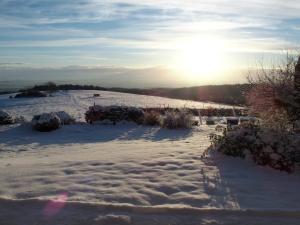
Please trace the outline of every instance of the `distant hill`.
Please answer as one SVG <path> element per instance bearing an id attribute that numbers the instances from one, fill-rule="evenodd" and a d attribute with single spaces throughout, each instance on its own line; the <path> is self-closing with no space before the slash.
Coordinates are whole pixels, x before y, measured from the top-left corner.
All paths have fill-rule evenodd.
<path id="1" fill-rule="evenodd" d="M 114 91 L 128 93 L 148 95 L 159 96 L 179 99 L 199 101 L 209 101 L 219 103 L 234 105 L 245 105 L 246 101 L 245 98 L 245 94 L 250 87 L 249 84 L 218 85 L 211 85 L 190 87 L 178 88 L 154 88 L 150 89 L 116 88 L 105 88 L 100 86 L 86 85 L 63 84 L 57 85 L 53 82 L 49 82 L 42 85 L 36 85 L 33 87 L 25 90 L 51 91 L 62 90 L 91 90 Z"/>
<path id="2" fill-rule="evenodd" d="M 250 87 L 248 84 L 238 84 L 234 85 L 212 85 L 191 87 L 179 88 L 165 88 L 143 89 L 131 89 L 125 90 L 131 93 L 159 96 L 179 99 L 199 101 L 208 101 L 226 104 L 235 105 L 245 105 L 246 103 L 245 94 Z M 113 89 L 117 91 L 122 91 L 122 89 Z"/>

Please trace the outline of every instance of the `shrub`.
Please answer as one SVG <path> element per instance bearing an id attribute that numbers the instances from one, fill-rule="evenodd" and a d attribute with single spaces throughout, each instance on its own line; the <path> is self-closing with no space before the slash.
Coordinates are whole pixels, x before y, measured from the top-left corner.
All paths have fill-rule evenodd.
<path id="1" fill-rule="evenodd" d="M 64 111 L 58 111 L 60 112 L 55 112 L 55 113 L 59 118 L 62 125 L 66 125 L 73 124 L 75 121 L 75 119 L 70 115 Z"/>
<path id="2" fill-rule="evenodd" d="M 160 125 L 163 127 L 165 127 L 171 129 L 176 129 L 177 127 L 177 121 L 176 117 L 175 112 L 171 111 L 173 112 L 167 112 L 162 118 Z"/>
<path id="3" fill-rule="evenodd" d="M 116 106 L 107 106 L 107 107 L 96 105 L 89 107 L 89 110 L 85 114 L 85 118 L 87 123 L 93 123 L 98 121 L 103 122 L 109 121 L 114 124 L 123 120 L 128 121 L 134 122 L 138 124 L 151 125 L 149 126 L 159 125 L 166 128 L 172 129 L 185 128 L 189 128 L 193 126 L 193 125 L 197 125 L 197 121 L 193 120 L 194 116 L 191 113 L 184 109 L 183 110 L 161 111 L 163 112 L 152 110 L 146 110 L 146 112 L 142 109 L 134 107 Z"/>
<path id="4" fill-rule="evenodd" d="M 89 109 L 85 114 L 85 118 L 88 123 L 92 123 L 98 121 L 108 120 L 114 123 L 114 124 L 124 118 L 125 110 L 120 107 L 116 106 L 105 107 L 103 106 L 96 105 L 94 106 L 89 107 Z"/>
<path id="5" fill-rule="evenodd" d="M 127 111 L 125 115 L 126 118 L 124 119 L 126 120 L 134 122 L 138 124 L 142 124 L 144 119 L 144 110 L 143 110 L 139 108 L 134 107 L 130 107 L 126 109 L 128 110 Z"/>
<path id="6" fill-rule="evenodd" d="M 98 121 L 110 121 L 114 124 L 122 120 L 131 121 L 139 124 L 143 122 L 144 112 L 142 109 L 137 108 L 133 107 L 117 106 L 108 106 L 106 107 L 102 106 L 97 105 L 89 107 L 89 109 L 85 114 L 85 118 L 88 123 L 92 123 Z"/>
<path id="7" fill-rule="evenodd" d="M 267 128 L 277 130 L 282 132 L 291 131 L 293 128 L 293 124 L 290 120 L 290 118 L 286 110 L 282 108 L 278 108 L 280 109 L 275 109 L 271 111 L 270 111 L 266 109 L 266 111 L 261 113 L 260 115 L 262 120 L 262 126 L 266 127 Z"/>
<path id="8" fill-rule="evenodd" d="M 0 111 L 0 125 L 2 125 L 13 124 L 14 122 L 14 118 L 8 113 L 4 111 Z"/>
<path id="9" fill-rule="evenodd" d="M 26 121 L 25 117 L 23 116 L 17 116 L 14 118 L 14 122 L 17 123 L 25 123 Z"/>
<path id="10" fill-rule="evenodd" d="M 162 117 L 160 125 L 165 128 L 171 129 L 190 128 L 191 128 L 194 122 L 193 117 L 193 115 L 184 110 L 185 109 L 177 111 L 172 111 L 166 112 L 166 114 Z"/>
<path id="11" fill-rule="evenodd" d="M 33 90 L 29 90 L 27 91 L 26 91 L 19 93 L 15 95 L 15 98 L 19 98 L 34 97 L 47 97 L 47 94 L 43 92 Z"/>
<path id="12" fill-rule="evenodd" d="M 152 111 L 146 111 L 144 115 L 144 119 L 143 123 L 144 125 L 153 126 L 158 126 L 160 124 L 160 120 L 161 116 L 160 113 L 156 112 L 151 110 Z"/>
<path id="13" fill-rule="evenodd" d="M 61 124 L 60 118 L 54 113 L 42 113 L 44 114 L 34 116 L 32 120 L 32 124 L 34 129 L 43 132 L 48 132 L 60 128 Z"/>
<path id="14" fill-rule="evenodd" d="M 54 92 L 58 90 L 57 84 L 56 86 L 56 83 L 50 81 L 45 84 L 46 88 L 47 87 L 48 92 L 51 92 L 49 93 Z"/>
<path id="15" fill-rule="evenodd" d="M 248 155 L 259 165 L 267 165 L 273 168 L 289 172 L 294 172 L 295 164 L 300 160 L 296 157 L 299 153 L 298 145 L 300 141 L 299 137 L 291 133 L 284 133 L 274 130 L 260 127 L 249 123 L 241 125 L 232 130 L 224 131 L 223 135 L 212 134 L 210 137 L 212 142 L 211 149 L 214 149 L 226 155 L 244 158 Z"/>
<path id="16" fill-rule="evenodd" d="M 212 134 L 210 137 L 212 143 L 212 147 L 226 155 L 245 158 L 248 149 L 253 145 L 254 145 L 256 140 L 253 137 L 257 131 L 255 127 L 252 128 L 254 129 L 236 129 L 228 131 L 229 130 L 224 130 L 223 135 Z"/>
<path id="17" fill-rule="evenodd" d="M 178 120 L 177 124 L 179 128 L 191 128 L 193 126 L 194 122 L 194 116 L 190 113 L 185 110 L 180 110 L 178 113 Z"/>

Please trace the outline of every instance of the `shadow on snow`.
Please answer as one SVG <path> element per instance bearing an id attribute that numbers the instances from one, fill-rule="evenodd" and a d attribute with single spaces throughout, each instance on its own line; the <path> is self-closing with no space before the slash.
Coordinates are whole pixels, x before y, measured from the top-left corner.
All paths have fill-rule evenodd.
<path id="1" fill-rule="evenodd" d="M 0 135 L 1 143 L 12 145 L 19 145 L 35 143 L 42 145 L 60 144 L 91 143 L 105 142 L 117 140 L 125 140 L 123 141 L 136 140 L 161 141 L 167 140 L 172 141 L 184 139 L 188 137 L 192 134 L 192 130 L 187 129 L 177 130 L 170 130 L 157 127 L 140 126 L 133 124 L 111 125 L 105 125 L 97 124 L 91 125 L 83 123 L 81 124 L 77 124 L 64 126 L 60 129 L 50 132 L 40 132 L 33 130 L 29 123 L 10 128 L 0 131 Z"/>

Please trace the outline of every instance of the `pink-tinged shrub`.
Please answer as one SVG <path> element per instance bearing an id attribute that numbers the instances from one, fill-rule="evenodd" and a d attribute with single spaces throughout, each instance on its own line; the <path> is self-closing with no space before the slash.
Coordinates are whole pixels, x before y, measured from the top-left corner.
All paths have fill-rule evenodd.
<path id="1" fill-rule="evenodd" d="M 291 130 L 293 122 L 292 123 L 292 118 L 289 111 L 290 109 L 285 105 L 281 99 L 280 95 L 276 89 L 276 88 L 266 84 L 258 84 L 247 94 L 248 104 L 250 105 L 251 113 L 257 116 L 261 119 L 262 126 L 273 129 L 281 130 L 282 131 Z"/>
<path id="2" fill-rule="evenodd" d="M 249 76 L 249 80 L 253 86 L 246 96 L 248 105 L 249 105 L 251 113 L 261 118 L 264 126 L 270 128 L 284 130 L 284 131 L 293 129 L 293 125 L 295 121 L 300 120 L 300 57 L 297 64 L 296 58 L 288 57 L 284 66 L 280 66 L 269 69 L 261 68 L 255 75 Z"/>

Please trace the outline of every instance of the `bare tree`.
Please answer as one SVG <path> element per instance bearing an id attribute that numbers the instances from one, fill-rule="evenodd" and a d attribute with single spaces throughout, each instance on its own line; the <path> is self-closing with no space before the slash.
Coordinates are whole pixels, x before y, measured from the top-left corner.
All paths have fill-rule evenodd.
<path id="1" fill-rule="evenodd" d="M 300 58 L 299 56 L 298 61 L 295 67 L 294 84 L 294 91 L 296 108 L 295 112 L 297 121 L 298 120 L 300 120 Z"/>
<path id="2" fill-rule="evenodd" d="M 300 56 L 297 63 L 297 58 L 289 55 L 288 54 L 285 63 L 281 66 L 266 69 L 261 63 L 261 68 L 254 73 L 248 75 L 248 80 L 252 86 L 251 90 L 247 93 L 247 101 L 250 107 L 251 112 L 257 115 L 266 121 L 269 121 L 273 125 L 282 127 L 284 124 L 288 125 L 292 124 L 299 119 L 300 93 Z"/>

